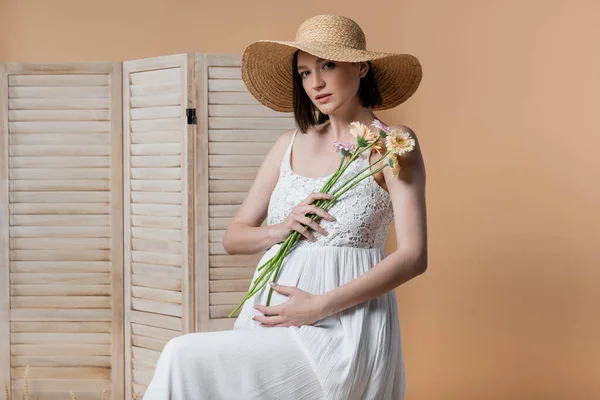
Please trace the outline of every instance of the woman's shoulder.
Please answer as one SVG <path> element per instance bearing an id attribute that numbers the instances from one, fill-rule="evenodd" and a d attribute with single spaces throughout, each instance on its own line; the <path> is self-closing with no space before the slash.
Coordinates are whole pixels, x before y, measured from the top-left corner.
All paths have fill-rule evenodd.
<path id="1" fill-rule="evenodd" d="M 397 129 L 401 131 L 409 133 L 411 136 L 412 137 L 416 139 L 416 134 L 414 130 L 408 126 L 404 125 L 393 125 L 389 127 L 393 129 Z"/>
<path id="2" fill-rule="evenodd" d="M 384 122 L 380 120 L 383 124 L 384 125 L 391 129 L 397 129 L 403 131 L 405 131 L 411 134 L 411 136 L 415 134 L 413 130 L 413 129 L 406 125 L 398 124 L 392 125 L 388 125 Z"/>
<path id="3" fill-rule="evenodd" d="M 285 152 L 285 151 L 289 145 L 296 130 L 297 129 L 291 129 L 285 131 L 279 135 L 273 144 L 272 148 L 276 151 L 281 153 Z"/>
<path id="4" fill-rule="evenodd" d="M 291 129 L 285 131 L 279 135 L 275 142 L 275 144 L 281 145 L 282 144 L 289 144 L 290 141 L 295 131 L 295 129 Z"/>
<path id="5" fill-rule="evenodd" d="M 292 129 L 290 130 L 286 130 L 283 132 L 276 138 L 267 154 L 266 159 L 275 166 L 280 165 L 283 160 L 284 155 L 287 149 L 290 144 L 296 129 Z"/>
<path id="6" fill-rule="evenodd" d="M 395 129 L 405 130 L 411 133 L 415 132 L 409 126 L 400 124 L 396 124 L 398 125 L 391 125 L 390 128 Z"/>
<path id="7" fill-rule="evenodd" d="M 276 142 L 280 142 L 278 144 L 286 149 L 290 144 L 294 135 L 297 131 L 296 137 L 293 139 L 295 144 L 297 142 L 302 142 L 304 143 L 309 142 L 318 138 L 326 131 L 327 127 L 327 123 L 311 126 L 304 131 L 299 128 L 292 129 L 284 132 L 279 136 Z"/>

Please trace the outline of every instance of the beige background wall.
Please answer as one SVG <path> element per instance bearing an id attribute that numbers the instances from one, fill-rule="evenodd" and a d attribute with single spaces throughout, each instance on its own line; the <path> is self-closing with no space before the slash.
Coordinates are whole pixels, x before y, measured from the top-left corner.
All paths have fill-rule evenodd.
<path id="1" fill-rule="evenodd" d="M 356 2 L 206 1 L 66 1 L 0 0 L 0 62 L 116 61 L 185 52 L 242 52 L 247 42 L 266 38 L 293 40 L 297 26 L 309 16 L 324 13 L 343 14 L 356 20 L 365 30 L 369 47 L 380 51 L 415 53 L 421 60 L 425 71 L 421 88 L 404 106 L 378 115 L 386 122 L 410 125 L 420 137 L 428 174 L 429 269 L 426 274 L 398 289 L 408 386 L 407 400 L 600 399 L 600 321 L 598 317 L 600 270 L 598 239 L 600 232 L 600 163 L 596 155 L 600 140 L 598 113 L 600 102 L 600 53 L 598 49 L 600 3 L 593 1 L 480 1 L 412 0 Z"/>

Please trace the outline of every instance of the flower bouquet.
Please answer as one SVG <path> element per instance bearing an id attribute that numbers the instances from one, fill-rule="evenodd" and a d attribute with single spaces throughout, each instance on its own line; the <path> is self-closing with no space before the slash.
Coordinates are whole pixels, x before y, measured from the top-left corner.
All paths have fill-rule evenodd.
<path id="1" fill-rule="evenodd" d="M 324 184 L 320 191 L 331 194 L 333 198 L 328 200 L 324 199 L 317 200 L 314 204 L 326 210 L 347 191 L 366 178 L 377 173 L 389 165 L 395 178 L 399 175 L 400 169 L 398 158 L 404 154 L 413 150 L 415 146 L 415 141 L 408 132 L 397 129 L 392 129 L 384 125 L 379 120 L 374 120 L 372 124 L 378 130 L 378 134 L 372 131 L 366 126 L 359 122 L 350 122 L 350 132 L 356 139 L 356 144 L 335 141 L 334 145 L 343 154 L 339 166 L 335 173 Z M 282 244 L 275 255 L 257 269 L 263 272 L 256 278 L 248 292 L 241 302 L 228 316 L 230 318 L 240 309 L 247 300 L 262 289 L 270 279 L 275 282 L 281 267 L 283 260 L 299 239 L 303 237 L 299 232 L 293 231 Z M 371 164 L 360 171 L 337 188 L 332 193 L 328 193 L 353 161 L 364 152 L 369 152 L 376 151 L 381 157 Z M 371 171 L 371 167 L 387 157 L 388 162 L 378 169 Z M 273 288 L 271 288 L 265 305 L 269 306 Z M 320 217 L 315 214 L 308 216 L 314 221 Z"/>

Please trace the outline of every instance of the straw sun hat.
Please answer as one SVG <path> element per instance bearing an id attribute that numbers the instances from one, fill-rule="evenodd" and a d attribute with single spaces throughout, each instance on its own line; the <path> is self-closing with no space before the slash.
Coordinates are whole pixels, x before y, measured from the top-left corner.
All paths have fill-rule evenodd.
<path id="1" fill-rule="evenodd" d="M 264 105 L 276 111 L 285 112 L 293 112 L 293 96 L 292 65 L 293 55 L 298 49 L 324 59 L 341 62 L 354 62 L 371 61 L 373 71 L 382 99 L 382 104 L 372 108 L 376 110 L 383 110 L 392 108 L 407 100 L 418 89 L 422 76 L 421 65 L 415 56 L 408 54 L 385 53 L 367 50 L 364 32 L 356 22 L 346 17 L 335 15 L 317 15 L 303 22 L 297 30 L 295 41 L 284 41 L 262 40 L 256 41 L 247 46 L 242 56 L 241 69 L 242 78 L 251 94 Z"/>

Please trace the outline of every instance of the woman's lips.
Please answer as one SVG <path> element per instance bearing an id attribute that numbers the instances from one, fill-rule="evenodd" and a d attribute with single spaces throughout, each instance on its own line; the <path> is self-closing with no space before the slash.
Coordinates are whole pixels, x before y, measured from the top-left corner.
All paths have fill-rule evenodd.
<path id="1" fill-rule="evenodd" d="M 315 99 L 321 104 L 327 102 L 331 97 L 333 95 L 329 94 L 328 95 Z"/>

